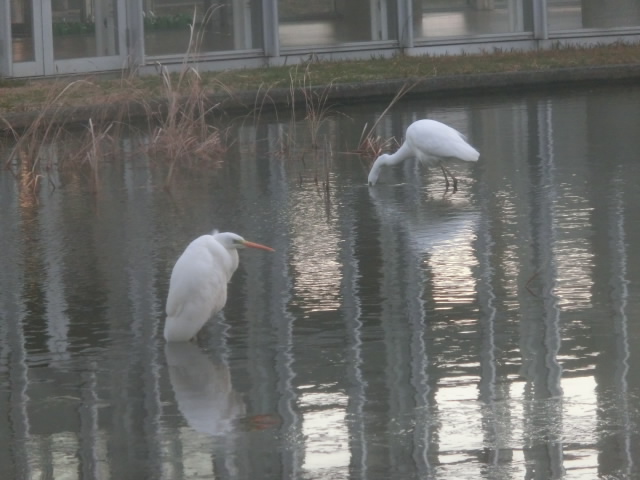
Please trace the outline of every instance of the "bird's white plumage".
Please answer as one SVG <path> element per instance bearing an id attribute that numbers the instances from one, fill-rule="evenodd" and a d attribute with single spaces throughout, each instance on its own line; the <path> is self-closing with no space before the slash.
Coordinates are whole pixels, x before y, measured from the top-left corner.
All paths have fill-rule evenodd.
<path id="1" fill-rule="evenodd" d="M 271 248 L 245 241 L 241 236 L 229 232 L 221 233 L 214 232 L 213 234 L 200 236 L 190 243 L 175 264 L 171 275 L 166 306 L 166 318 L 164 330 L 164 336 L 167 341 L 190 341 L 210 318 L 224 307 L 227 299 L 227 286 L 238 266 L 239 260 L 237 249 L 247 247 L 269 249 Z"/>
<path id="2" fill-rule="evenodd" d="M 433 162 L 435 163 L 441 159 L 454 158 L 466 161 L 477 161 L 479 157 L 479 153 L 472 147 L 467 142 L 465 138 L 461 133 L 449 126 L 437 121 L 426 119 L 414 122 L 407 129 L 405 140 L 418 159 L 424 163 Z"/>
<path id="3" fill-rule="evenodd" d="M 393 154 L 384 154 L 377 158 L 370 171 L 368 178 L 368 183 L 373 186 L 377 182 L 381 167 L 387 165 L 393 165 L 413 157 L 428 166 L 434 166 L 446 159 L 457 159 L 465 161 L 474 162 L 478 160 L 480 153 L 468 143 L 461 133 L 449 126 L 435 120 L 423 119 L 412 123 L 407 129 L 404 144 Z"/>

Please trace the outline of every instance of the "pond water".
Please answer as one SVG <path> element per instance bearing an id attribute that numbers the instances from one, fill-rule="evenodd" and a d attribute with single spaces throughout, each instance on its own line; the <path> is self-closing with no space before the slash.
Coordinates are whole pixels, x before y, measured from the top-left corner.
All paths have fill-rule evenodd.
<path id="1" fill-rule="evenodd" d="M 264 117 L 235 128 L 236 141 L 219 169 L 178 172 L 170 190 L 162 189 L 163 176 L 145 156 L 103 167 L 97 192 L 81 174 L 52 174 L 37 194 L 6 171 L 0 172 L 0 434 L 0 461 L 5 479 L 464 479 L 639 478 L 640 470 L 640 335 L 640 109 L 640 88 L 618 87 L 433 100 L 414 98 L 396 105 L 377 127 L 379 136 L 400 138 L 410 121 L 427 116 L 462 130 L 482 154 L 478 164 L 451 163 L 460 183 L 457 193 L 447 192 L 439 169 L 426 170 L 412 162 L 384 171 L 375 187 L 366 186 L 367 162 L 354 154 L 365 123 L 371 125 L 387 104 L 352 106 L 325 118 L 316 136 L 319 149 L 311 149 L 310 123 Z M 224 311 L 208 324 L 196 343 L 166 345 L 162 337 L 163 311 L 172 265 L 191 239 L 217 228 L 275 248 L 275 252 L 243 251 Z"/>

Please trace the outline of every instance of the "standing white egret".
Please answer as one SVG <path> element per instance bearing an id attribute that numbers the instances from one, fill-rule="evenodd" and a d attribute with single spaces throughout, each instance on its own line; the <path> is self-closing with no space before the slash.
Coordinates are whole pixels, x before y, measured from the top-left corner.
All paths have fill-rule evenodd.
<path id="1" fill-rule="evenodd" d="M 166 307 L 167 316 L 164 329 L 164 336 L 167 341 L 173 342 L 188 341 L 192 339 L 212 316 L 223 308 L 227 299 L 227 285 L 239 265 L 238 249 L 249 247 L 273 251 L 270 247 L 247 241 L 237 234 L 228 232 L 222 233 L 215 231 L 211 234 L 200 236 L 190 243 L 175 264 L 171 275 Z"/>
<path id="2" fill-rule="evenodd" d="M 468 143 L 461 133 L 449 126 L 434 120 L 424 119 L 413 122 L 407 129 L 404 144 L 393 154 L 381 154 L 373 164 L 368 177 L 368 185 L 375 185 L 378 179 L 380 168 L 384 165 L 394 165 L 413 157 L 429 167 L 439 165 L 444 175 L 447 189 L 449 188 L 449 182 L 447 174 L 452 178 L 454 193 L 457 189 L 457 178 L 441 163 L 447 159 L 457 159 L 465 161 L 474 162 L 478 160 L 480 153 Z"/>

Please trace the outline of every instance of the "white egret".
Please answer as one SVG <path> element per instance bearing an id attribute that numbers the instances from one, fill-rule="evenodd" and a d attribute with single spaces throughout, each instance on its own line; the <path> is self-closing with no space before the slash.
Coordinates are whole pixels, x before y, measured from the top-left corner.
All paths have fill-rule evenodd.
<path id="1" fill-rule="evenodd" d="M 238 249 L 249 247 L 273 251 L 270 247 L 247 241 L 237 234 L 228 232 L 220 233 L 215 231 L 211 234 L 200 236 L 189 244 L 174 266 L 171 276 L 166 306 L 166 319 L 164 329 L 164 336 L 167 341 L 173 342 L 190 341 L 212 316 L 223 308 L 227 299 L 227 284 L 239 265 Z"/>
<path id="2" fill-rule="evenodd" d="M 387 165 L 394 165 L 413 157 L 428 167 L 439 165 L 444 175 L 447 189 L 449 188 L 449 182 L 447 174 L 452 178 L 454 193 L 457 189 L 457 178 L 441 163 L 447 159 L 457 159 L 465 161 L 474 162 L 478 160 L 480 153 L 468 143 L 461 133 L 449 126 L 435 120 L 425 119 L 413 122 L 407 129 L 404 144 L 393 154 L 383 154 L 376 159 L 369 173 L 368 180 L 369 185 L 375 185 L 378 179 L 381 167 Z"/>

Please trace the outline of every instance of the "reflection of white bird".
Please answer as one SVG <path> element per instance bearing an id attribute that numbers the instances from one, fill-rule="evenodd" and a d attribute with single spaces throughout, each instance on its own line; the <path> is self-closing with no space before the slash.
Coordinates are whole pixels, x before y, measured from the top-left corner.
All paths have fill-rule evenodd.
<path id="1" fill-rule="evenodd" d="M 407 232 L 407 246 L 423 254 L 432 254 L 438 250 L 451 251 L 451 257 L 447 256 L 447 262 L 455 263 L 459 259 L 454 252 L 466 243 L 475 237 L 480 214 L 470 207 L 466 199 L 460 199 L 456 202 L 434 199 L 425 200 L 420 194 L 421 190 L 407 184 L 404 184 L 395 188 L 369 189 L 369 195 L 372 200 L 379 218 L 386 225 L 392 228 L 397 232 Z"/>
<path id="2" fill-rule="evenodd" d="M 262 414 L 247 416 L 246 405 L 241 394 L 234 389 L 229 368 L 224 362 L 214 363 L 192 342 L 170 342 L 165 345 L 165 353 L 170 381 L 178 408 L 189 425 L 194 430 L 214 436 L 229 434 L 240 429 L 245 430 L 262 430 L 278 426 L 282 422 L 278 414 Z"/>
<path id="3" fill-rule="evenodd" d="M 176 263 L 172 272 L 166 306 L 167 316 L 164 329 L 164 336 L 167 341 L 178 342 L 191 340 L 211 317 L 224 307 L 227 297 L 227 285 L 238 266 L 239 260 L 237 249 L 249 247 L 273 251 L 270 247 L 247 241 L 235 233 L 218 233 L 214 231 L 213 234 L 201 236 L 190 243 Z"/>
<path id="4" fill-rule="evenodd" d="M 194 430 L 212 435 L 220 435 L 228 433 L 234 429 L 234 421 L 238 420 L 245 416 L 246 410 L 245 404 L 240 394 L 233 389 L 229 368 L 223 364 L 216 365 L 201 351 L 192 343 L 181 343 L 166 343 L 165 348 L 165 354 L 167 362 L 170 382 L 174 392 L 178 408 L 188 423 Z"/>
<path id="5" fill-rule="evenodd" d="M 369 185 L 376 185 L 380 172 L 380 168 L 384 165 L 394 165 L 413 157 L 429 167 L 439 165 L 444 175 L 447 190 L 449 186 L 448 174 L 453 180 L 453 191 L 457 191 L 457 179 L 441 162 L 446 159 L 457 159 L 472 162 L 478 161 L 480 153 L 468 144 L 464 136 L 456 130 L 435 120 L 423 119 L 413 123 L 407 128 L 405 140 L 401 147 L 393 154 L 384 154 L 378 157 L 371 168 L 368 178 Z"/>

